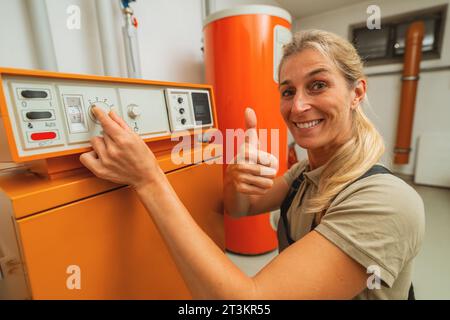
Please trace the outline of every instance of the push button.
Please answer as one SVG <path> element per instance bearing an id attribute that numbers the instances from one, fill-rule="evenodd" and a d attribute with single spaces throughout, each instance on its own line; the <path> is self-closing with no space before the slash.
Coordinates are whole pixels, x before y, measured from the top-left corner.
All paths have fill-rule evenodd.
<path id="1" fill-rule="evenodd" d="M 46 140 L 55 139 L 56 137 L 56 133 L 54 132 L 35 132 L 37 133 L 32 133 L 30 136 L 31 140 L 35 141 Z"/>

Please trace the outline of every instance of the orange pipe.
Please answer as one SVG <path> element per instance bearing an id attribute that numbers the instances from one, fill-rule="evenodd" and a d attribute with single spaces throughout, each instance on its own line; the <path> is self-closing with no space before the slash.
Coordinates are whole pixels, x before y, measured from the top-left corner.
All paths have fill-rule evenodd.
<path id="1" fill-rule="evenodd" d="M 401 103 L 400 107 L 397 130 L 397 137 L 394 151 L 395 155 L 394 160 L 395 164 L 409 164 L 409 156 L 411 149 L 411 141 L 415 104 L 422 51 L 422 44 L 425 27 L 423 21 L 416 21 L 411 24 L 407 31 L 406 44 L 404 58 L 404 67 L 402 79 Z"/>

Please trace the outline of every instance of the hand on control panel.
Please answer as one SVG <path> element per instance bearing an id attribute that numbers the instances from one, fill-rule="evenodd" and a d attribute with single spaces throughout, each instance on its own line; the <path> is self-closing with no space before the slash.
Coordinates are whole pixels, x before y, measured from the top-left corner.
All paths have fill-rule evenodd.
<path id="1" fill-rule="evenodd" d="M 93 107 L 92 110 L 96 118 L 103 128 L 103 137 L 97 136 L 91 138 L 92 146 L 94 150 L 89 152 L 83 153 L 80 157 L 81 163 L 94 173 L 97 177 L 121 184 L 126 184 L 136 188 L 149 184 L 164 176 L 153 153 L 139 136 L 133 130 L 129 128 L 125 121 L 121 118 L 113 111 L 107 113 L 97 107 Z"/>

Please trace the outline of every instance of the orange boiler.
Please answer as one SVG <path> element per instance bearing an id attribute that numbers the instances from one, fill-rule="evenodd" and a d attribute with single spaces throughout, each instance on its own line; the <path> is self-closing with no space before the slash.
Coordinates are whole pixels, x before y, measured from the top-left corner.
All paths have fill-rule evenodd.
<path id="1" fill-rule="evenodd" d="M 217 130 L 217 120 L 212 87 L 207 85 L 188 84 L 26 70 L 0 68 L 0 161 L 18 164 L 14 170 L 0 171 L 0 299 L 189 299 L 191 296 L 151 218 L 132 189 L 96 178 L 82 166 L 78 159 L 81 152 L 91 150 L 89 140 L 91 136 L 101 134 L 101 127 L 89 110 L 95 105 L 107 111 L 113 109 L 143 138 L 152 150 L 181 200 L 201 227 L 220 248 L 224 249 L 222 198 L 222 167 L 220 163 L 221 151 L 203 137 L 203 132 Z M 180 154 L 185 161 L 174 161 L 172 151 L 182 138 L 191 141 L 191 148 L 183 148 Z"/>
<path id="2" fill-rule="evenodd" d="M 245 128 L 244 119 L 244 109 L 251 106 L 256 112 L 258 123 L 258 129 L 267 129 L 266 151 L 278 155 L 280 167 L 277 175 L 282 175 L 287 170 L 287 129 L 279 111 L 278 74 L 278 66 L 282 56 L 283 45 L 291 40 L 291 18 L 288 12 L 278 7 L 257 5 L 235 7 L 211 14 L 204 22 L 204 44 L 206 79 L 207 83 L 212 84 L 215 89 L 219 127 L 224 137 L 224 144 L 228 143 L 226 133 L 227 129 Z M 273 251 L 278 245 L 273 219 L 277 214 L 273 212 L 236 219 L 225 214 L 225 237 L 227 250 L 237 253 L 253 255 Z M 224 157 L 232 160 L 239 148 L 236 144 L 233 155 L 227 154 L 224 147 Z"/>

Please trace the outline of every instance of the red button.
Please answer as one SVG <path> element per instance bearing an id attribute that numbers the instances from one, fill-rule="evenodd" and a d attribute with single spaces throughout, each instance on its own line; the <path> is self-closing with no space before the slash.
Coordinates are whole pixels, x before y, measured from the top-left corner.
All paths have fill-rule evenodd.
<path id="1" fill-rule="evenodd" d="M 56 133 L 54 132 L 41 132 L 37 133 L 32 133 L 31 135 L 31 139 L 34 140 L 45 140 L 52 139 L 56 138 Z"/>

